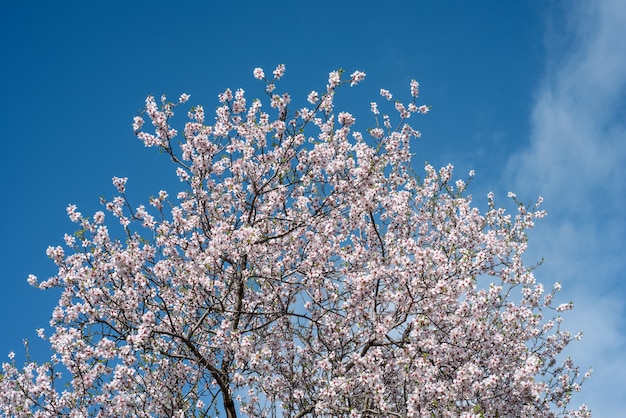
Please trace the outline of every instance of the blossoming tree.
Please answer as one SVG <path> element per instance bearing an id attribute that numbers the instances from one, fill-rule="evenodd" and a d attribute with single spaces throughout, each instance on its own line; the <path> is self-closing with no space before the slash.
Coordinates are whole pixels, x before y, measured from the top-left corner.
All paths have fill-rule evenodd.
<path id="1" fill-rule="evenodd" d="M 172 160 L 183 188 L 175 197 L 162 190 L 145 205 L 133 207 L 125 195 L 126 178 L 112 179 L 119 195 L 102 204 L 114 223 L 106 227 L 104 211 L 86 218 L 71 204 L 67 213 L 80 230 L 65 237 L 66 247 L 50 247 L 47 253 L 58 266 L 58 275 L 40 283 L 33 275 L 28 281 L 42 289 L 57 287 L 63 292 L 50 322 L 54 332 L 48 339 L 55 354 L 47 363 L 4 363 L 0 385 L 0 411 L 8 416 L 140 416 L 431 417 L 510 417 L 589 416 L 586 406 L 570 411 L 570 397 L 585 377 L 561 351 L 576 337 L 561 328 L 560 311 L 570 309 L 572 304 L 552 305 L 556 289 L 546 293 L 522 258 L 534 220 L 545 215 L 538 207 L 519 204 L 513 216 L 496 206 L 490 194 L 485 214 L 473 207 L 464 180 L 453 180 L 451 165 L 438 170 L 428 165 L 420 176 L 412 171 L 409 143 L 420 134 L 407 123 L 412 115 L 427 113 L 428 107 L 417 105 L 418 83 L 410 82 L 411 103 L 391 102 L 391 92 L 380 90 L 393 116 L 384 115 L 373 102 L 371 128 L 358 132 L 353 114 L 335 111 L 334 99 L 338 86 L 359 83 L 366 74 L 356 71 L 344 82 L 341 71 L 331 72 L 325 91 L 309 93 L 306 107 L 293 111 L 289 94 L 277 94 L 275 84 L 286 71 L 281 64 L 269 78 L 257 67 L 253 76 L 265 83 L 270 109 L 264 111 L 260 100 L 247 101 L 243 90 L 222 92 L 214 119 L 208 123 L 202 106 L 191 107 L 181 135 L 170 124 L 175 109 L 189 100 L 186 94 L 176 104 L 148 96 L 144 113 L 134 119 L 135 134 L 147 147 L 157 147 Z"/>

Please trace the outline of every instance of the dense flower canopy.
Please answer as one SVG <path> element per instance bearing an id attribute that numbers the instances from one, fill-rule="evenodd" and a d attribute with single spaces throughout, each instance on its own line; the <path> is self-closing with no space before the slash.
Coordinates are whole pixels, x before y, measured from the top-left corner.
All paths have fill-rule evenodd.
<path id="1" fill-rule="evenodd" d="M 4 362 L 0 391 L 0 411 L 11 416 L 194 416 L 376 417 L 508 417 L 589 416 L 586 406 L 570 411 L 569 399 L 585 377 L 562 351 L 576 337 L 561 328 L 559 312 L 572 308 L 572 304 L 552 305 L 558 286 L 546 293 L 522 258 L 527 246 L 527 230 L 545 214 L 537 205 L 525 206 L 512 197 L 518 212 L 511 214 L 496 206 L 492 193 L 483 214 L 466 193 L 467 181 L 453 179 L 452 165 L 437 169 L 427 164 L 419 176 L 411 167 L 410 142 L 420 134 L 407 123 L 411 117 L 429 112 L 429 107 L 417 103 L 419 84 L 410 81 L 410 103 L 393 102 L 392 92 L 381 88 L 382 104 L 371 103 L 371 127 L 358 132 L 355 115 L 334 109 L 337 88 L 362 81 L 366 75 L 358 70 L 343 81 L 344 71 L 331 72 L 325 90 L 308 94 L 306 106 L 293 111 L 289 93 L 277 94 L 276 83 L 286 72 L 280 64 L 269 79 L 259 67 L 252 74 L 264 83 L 270 109 L 265 112 L 261 100 L 248 101 L 242 89 L 220 93 L 214 120 L 208 122 L 202 105 L 191 107 L 181 135 L 170 124 L 175 109 L 186 106 L 189 96 L 183 93 L 177 103 L 147 97 L 145 111 L 134 119 L 134 133 L 147 147 L 156 147 L 171 158 L 183 188 L 174 197 L 162 190 L 145 205 L 134 207 L 126 196 L 126 178 L 113 178 L 118 195 L 103 203 L 105 211 L 86 218 L 71 204 L 67 213 L 80 230 L 65 237 L 65 247 L 50 247 L 47 254 L 58 266 L 58 275 L 40 283 L 33 275 L 28 281 L 42 289 L 57 287 L 64 291 L 51 319 L 53 357 L 46 363 L 29 362 L 22 368 Z"/>

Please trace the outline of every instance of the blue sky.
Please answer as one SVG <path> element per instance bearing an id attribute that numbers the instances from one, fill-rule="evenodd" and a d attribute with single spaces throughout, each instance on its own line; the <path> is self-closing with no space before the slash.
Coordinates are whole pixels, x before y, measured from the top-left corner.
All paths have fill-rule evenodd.
<path id="1" fill-rule="evenodd" d="M 477 170 L 471 191 L 478 204 L 491 189 L 503 200 L 510 189 L 527 202 L 542 194 L 549 214 L 531 235 L 529 259 L 546 258 L 537 278 L 549 286 L 557 280 L 564 284 L 563 301 L 574 300 L 576 308 L 565 317 L 569 329 L 586 333 L 583 341 L 572 346 L 569 352 L 584 369 L 591 364 L 596 372 L 576 401 L 588 403 L 597 417 L 618 417 L 626 407 L 626 315 L 625 311 L 626 237 L 626 3 L 620 0 L 572 1 L 429 1 L 291 2 L 270 0 L 221 2 L 165 1 L 56 2 L 30 1 L 0 3 L 0 37 L 2 60 L 0 79 L 1 173 L 4 189 L 0 211 L 0 258 L 3 268 L 0 297 L 0 359 L 11 350 L 21 352 L 22 338 L 36 339 L 35 328 L 46 326 L 57 295 L 28 287 L 26 278 L 31 272 L 43 280 L 56 272 L 44 253 L 47 246 L 61 244 L 64 233 L 75 230 L 64 214 L 67 203 L 76 203 L 84 214 L 99 210 L 99 195 L 112 196 L 111 176 L 128 176 L 131 196 L 138 205 L 163 187 L 175 192 L 177 185 L 164 159 L 132 136 L 131 122 L 147 95 L 191 93 L 191 101 L 212 109 L 218 93 L 227 87 L 257 87 L 251 71 L 258 66 L 270 71 L 280 62 L 288 69 L 282 87 L 301 97 L 325 85 L 328 72 L 338 68 L 366 71 L 366 81 L 353 90 L 346 89 L 343 103 L 348 110 L 367 109 L 381 87 L 408 98 L 408 81 L 415 77 L 421 84 L 421 100 L 433 109 L 416 124 L 424 136 L 414 146 L 417 168 L 426 160 L 435 165 L 453 163 L 462 177 L 471 169 Z"/>

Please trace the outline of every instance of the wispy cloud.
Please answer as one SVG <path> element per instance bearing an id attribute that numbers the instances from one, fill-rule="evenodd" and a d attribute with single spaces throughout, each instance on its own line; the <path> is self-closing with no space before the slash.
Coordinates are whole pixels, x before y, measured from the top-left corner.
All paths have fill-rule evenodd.
<path id="1" fill-rule="evenodd" d="M 532 133 L 528 147 L 510 160 L 508 170 L 516 191 L 526 196 L 541 194 L 545 197 L 549 217 L 539 225 L 531 243 L 537 255 L 545 256 L 546 262 L 541 272 L 544 281 L 561 280 L 568 291 L 564 296 L 575 300 L 576 310 L 565 319 L 572 331 L 584 330 L 585 336 L 583 342 L 575 344 L 569 352 L 583 368 L 591 363 L 595 371 L 592 379 L 587 382 L 576 402 L 587 402 L 596 417 L 622 417 L 626 406 L 626 318 L 625 309 L 626 291 L 626 2 L 619 0 L 597 0 L 593 2 L 562 2 L 565 7 L 550 22 L 556 25 L 549 30 L 547 40 L 547 69 L 542 83 L 538 88 L 532 118 Z"/>

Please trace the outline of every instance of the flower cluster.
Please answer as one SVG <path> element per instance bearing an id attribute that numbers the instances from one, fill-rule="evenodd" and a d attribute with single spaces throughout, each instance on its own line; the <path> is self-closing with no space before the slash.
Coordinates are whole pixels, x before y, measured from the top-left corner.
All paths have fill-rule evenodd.
<path id="1" fill-rule="evenodd" d="M 7 416 L 207 416 L 217 408 L 228 416 L 364 417 L 368 416 L 443 417 L 519 416 L 523 417 L 590 416 L 586 406 L 571 411 L 569 400 L 585 378 L 570 359 L 562 360 L 563 349 L 577 337 L 562 329 L 560 313 L 573 307 L 570 303 L 552 306 L 559 284 L 547 296 L 522 258 L 528 244 L 527 232 L 545 213 L 536 206 L 518 205 L 514 215 L 497 206 L 490 194 L 486 213 L 479 211 L 465 194 L 468 181 L 454 180 L 452 165 L 437 169 L 427 164 L 420 178 L 412 174 L 410 144 L 420 133 L 405 122 L 413 114 L 424 114 L 429 108 L 416 104 L 418 83 L 410 81 L 411 103 L 383 103 L 393 111 L 391 116 L 373 102 L 374 125 L 367 136 L 357 129 L 357 117 L 346 111 L 334 112 L 336 89 L 360 82 L 366 75 L 357 70 L 345 81 L 340 70 L 330 73 L 326 87 L 301 99 L 305 105 L 294 111 L 290 94 L 277 94 L 275 82 L 285 75 L 285 66 L 279 65 L 269 81 L 260 67 L 252 75 L 264 83 L 270 106 L 266 112 L 260 100 L 247 101 L 243 89 L 221 93 L 213 124 L 208 125 L 202 106 L 192 107 L 181 135 L 169 124 L 175 109 L 190 99 L 184 93 L 176 104 L 148 97 L 144 113 L 134 118 L 133 130 L 146 147 L 156 147 L 173 161 L 183 189 L 173 195 L 162 190 L 145 205 L 132 206 L 125 194 L 127 178 L 113 177 L 117 195 L 103 203 L 105 210 L 88 219 L 71 204 L 67 214 L 80 230 L 65 239 L 66 247 L 49 247 L 48 254 L 58 267 L 58 275 L 40 283 L 32 274 L 27 281 L 43 289 L 57 287 L 63 292 L 51 318 L 52 333 L 38 332 L 49 341 L 55 354 L 48 362 L 17 367 L 13 352 L 2 366 L 0 413 Z M 379 93 L 389 101 L 394 96 L 383 88 Z M 122 228 L 103 224 L 117 219 Z"/>

